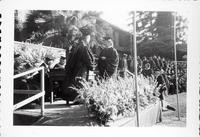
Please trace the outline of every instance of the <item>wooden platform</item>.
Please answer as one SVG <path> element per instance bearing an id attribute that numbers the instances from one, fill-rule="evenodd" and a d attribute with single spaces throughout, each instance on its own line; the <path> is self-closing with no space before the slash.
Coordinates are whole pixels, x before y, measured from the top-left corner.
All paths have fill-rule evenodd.
<path id="1" fill-rule="evenodd" d="M 98 124 L 96 123 L 94 118 L 90 117 L 87 111 L 84 107 L 83 105 L 77 105 L 67 106 L 65 101 L 61 101 L 63 100 L 59 101 L 55 101 L 53 104 L 47 103 L 45 103 L 45 115 L 44 117 L 40 117 L 40 111 L 39 106 L 35 106 L 35 108 L 33 109 L 20 109 L 15 111 L 14 114 L 14 125 L 34 125 L 57 126 L 98 126 Z"/>
<path id="2" fill-rule="evenodd" d="M 65 101 L 57 101 L 52 104 L 48 103 L 45 104 L 45 115 L 44 117 L 40 117 L 40 111 L 39 107 L 34 109 L 22 109 L 15 111 L 14 115 L 15 115 L 14 119 L 15 123 L 14 125 L 28 125 L 49 126 L 101 126 L 96 122 L 95 118 L 88 114 L 88 112 L 86 108 L 82 105 L 77 105 L 67 106 Z M 159 104 L 156 104 L 141 113 L 141 126 L 152 126 L 156 121 L 159 114 L 159 108 L 160 110 Z M 116 127 L 128 126 L 126 127 L 136 126 L 136 120 L 135 116 L 131 116 L 133 117 L 123 118 L 117 119 L 108 123 L 107 126 Z"/>

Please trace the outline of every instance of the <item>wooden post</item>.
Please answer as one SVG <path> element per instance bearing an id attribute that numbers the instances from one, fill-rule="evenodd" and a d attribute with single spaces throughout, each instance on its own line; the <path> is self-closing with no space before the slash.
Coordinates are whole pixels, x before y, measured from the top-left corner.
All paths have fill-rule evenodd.
<path id="1" fill-rule="evenodd" d="M 39 70 L 41 75 L 40 77 L 41 77 L 40 79 L 41 81 L 40 85 L 41 83 L 41 89 L 39 90 L 14 90 L 14 93 L 19 94 L 28 94 L 28 95 L 32 94 L 34 96 L 29 97 L 26 99 L 22 101 L 21 101 L 13 106 L 13 110 L 15 110 L 35 100 L 41 98 L 41 114 L 43 117 L 44 113 L 44 97 L 45 93 L 44 86 L 44 67 L 40 67 L 40 68 L 33 69 L 16 75 L 15 74 L 13 78 L 16 79 L 16 78 L 21 77 L 25 75 L 27 75 L 31 73 L 36 73 L 37 71 L 37 74 Z"/>
<path id="2" fill-rule="evenodd" d="M 174 28 L 174 53 L 175 67 L 175 71 L 176 85 L 176 92 L 177 102 L 177 106 L 178 120 L 180 120 L 180 116 L 179 103 L 179 99 L 178 90 L 179 92 L 178 87 L 178 80 L 177 65 L 177 58 L 176 43 L 176 12 L 174 12 L 174 22 L 173 20 Z"/>
<path id="3" fill-rule="evenodd" d="M 45 82 L 44 78 L 45 74 L 44 71 L 44 67 L 41 71 L 41 92 L 44 93 L 42 97 L 41 98 L 41 115 L 44 116 L 44 97 L 45 93 L 44 86 L 45 88 L 45 84 L 44 80 Z"/>
<path id="4" fill-rule="evenodd" d="M 134 34 L 133 39 L 133 47 L 134 61 L 134 68 L 135 72 L 134 70 L 135 78 L 135 85 L 136 99 L 136 110 L 137 124 L 138 128 L 140 124 L 139 119 L 139 102 L 138 91 L 138 87 L 137 72 L 137 52 L 136 37 L 136 11 L 134 11 L 133 14 L 134 14 L 133 17 L 133 36 Z"/>
<path id="5" fill-rule="evenodd" d="M 52 104 L 54 101 L 53 96 L 54 98 L 54 94 L 52 90 L 51 92 L 50 103 Z M 52 86 L 53 86 L 53 85 L 52 84 Z"/>

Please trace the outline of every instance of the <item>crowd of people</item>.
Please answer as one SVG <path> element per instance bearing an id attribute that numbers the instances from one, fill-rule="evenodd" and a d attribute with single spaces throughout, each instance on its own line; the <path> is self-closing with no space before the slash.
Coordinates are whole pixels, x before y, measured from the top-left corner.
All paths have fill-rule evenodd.
<path id="1" fill-rule="evenodd" d="M 46 95 L 44 96 L 48 99 L 50 96 L 50 80 L 50 76 L 49 74 L 51 69 L 61 69 L 65 72 L 64 76 L 64 80 L 56 83 L 59 85 L 60 95 L 62 99 L 66 100 L 67 105 L 76 98 L 78 94 L 77 89 L 82 87 L 81 81 L 89 79 L 89 72 L 91 71 L 98 70 L 98 78 L 107 80 L 111 77 L 117 77 L 119 73 L 119 69 L 122 72 L 120 76 L 125 77 L 134 73 L 134 60 L 131 55 L 124 54 L 121 60 L 117 51 L 114 47 L 113 41 L 111 37 L 104 37 L 103 41 L 104 47 L 96 59 L 90 47 L 90 38 L 92 31 L 90 27 L 86 26 L 79 29 L 75 26 L 71 26 L 68 31 L 66 38 L 66 54 L 60 57 L 60 61 L 52 68 L 51 64 L 52 64 L 53 59 L 49 57 L 46 57 L 41 65 L 45 68 L 45 89 Z M 174 65 L 171 61 L 166 59 L 159 56 L 147 57 L 142 57 L 142 58 L 138 56 L 137 61 L 137 71 L 139 75 L 144 75 L 145 78 L 151 77 L 155 77 L 158 82 L 157 86 L 161 86 L 160 91 L 160 97 L 162 101 L 164 98 L 163 92 L 164 93 L 168 94 L 168 92 L 175 85 L 174 80 Z M 20 73 L 20 63 L 16 60 L 21 55 L 17 54 L 19 55 L 15 55 L 14 74 Z M 35 78 L 31 82 L 36 84 L 34 85 L 39 85 L 40 78 L 38 74 L 35 74 L 31 76 Z M 19 79 L 15 79 L 14 88 L 16 89 L 25 88 L 23 87 L 19 87 Z M 185 70 L 179 69 L 178 76 L 185 75 Z M 37 86 L 33 87 L 37 89 Z"/>
<path id="2" fill-rule="evenodd" d="M 138 66 L 137 67 L 137 71 L 139 75 L 143 75 L 146 77 L 154 77 L 158 75 L 158 74 L 162 74 L 163 79 L 167 86 L 169 94 L 174 94 L 176 90 L 175 69 L 175 62 L 170 60 L 163 57 L 157 56 L 153 55 L 155 56 L 145 57 L 147 56 L 142 57 L 142 58 L 138 56 L 137 59 Z M 186 82 L 187 78 L 186 77 L 187 73 L 186 67 L 187 69 L 187 63 L 183 61 L 179 61 L 181 62 L 177 62 L 177 68 L 178 82 L 179 92 L 185 92 L 186 90 Z M 134 60 L 130 55 L 124 54 L 121 61 L 121 68 L 128 72 L 129 74 L 130 72 L 133 73 L 134 71 Z"/>

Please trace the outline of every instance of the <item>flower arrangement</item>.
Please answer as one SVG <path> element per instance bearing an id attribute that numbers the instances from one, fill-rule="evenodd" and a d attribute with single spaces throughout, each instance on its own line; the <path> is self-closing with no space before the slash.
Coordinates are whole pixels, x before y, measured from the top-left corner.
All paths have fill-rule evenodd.
<path id="1" fill-rule="evenodd" d="M 81 89 L 78 89 L 79 95 L 79 99 L 80 97 L 83 101 L 90 114 L 93 114 L 101 124 L 105 125 L 108 121 L 113 120 L 120 116 L 125 117 L 133 115 L 135 111 L 136 107 L 136 100 L 135 85 L 134 78 L 120 78 L 122 77 L 115 79 L 110 79 L 106 81 L 105 80 L 101 81 L 100 80 L 89 82 L 85 81 L 81 82 L 83 86 Z M 144 109 L 151 104 L 155 103 L 158 99 L 157 94 L 158 94 L 158 90 L 156 87 L 156 81 L 152 78 L 148 79 L 143 77 L 144 76 L 138 76 L 138 83 L 139 103 L 140 109 Z"/>
<path id="2" fill-rule="evenodd" d="M 14 50 L 15 54 L 20 54 L 19 61 L 19 62 L 23 67 L 25 64 L 29 64 L 31 69 L 39 66 L 44 60 L 47 56 L 48 57 L 55 59 L 59 59 L 59 56 L 65 53 L 65 50 L 42 46 L 43 45 L 38 45 L 29 43 L 15 42 L 15 45 Z M 54 62 L 56 62 L 55 60 Z"/>

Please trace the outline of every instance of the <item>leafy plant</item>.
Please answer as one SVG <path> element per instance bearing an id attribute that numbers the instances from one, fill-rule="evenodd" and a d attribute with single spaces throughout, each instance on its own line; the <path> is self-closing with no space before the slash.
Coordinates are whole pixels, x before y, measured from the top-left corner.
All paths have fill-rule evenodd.
<path id="1" fill-rule="evenodd" d="M 58 59 L 61 54 L 65 53 L 65 51 L 61 49 L 50 48 L 44 47 L 46 46 L 32 44 L 28 43 L 22 43 L 16 42 L 15 45 L 14 50 L 15 54 L 20 54 L 20 58 L 19 56 L 18 61 L 20 64 L 20 65 L 24 67 L 27 64 L 31 65 L 29 69 L 37 67 L 43 62 L 46 57 L 49 57 L 55 59 L 53 60 Z M 24 71 L 27 69 L 23 69 Z"/>
<path id="2" fill-rule="evenodd" d="M 83 88 L 79 89 L 77 89 L 79 93 L 79 98 L 82 98 L 85 105 L 88 109 L 91 114 L 95 115 L 97 119 L 100 123 L 104 125 L 110 120 L 112 120 L 120 116 L 125 117 L 132 115 L 135 113 L 136 105 L 136 94 L 135 89 L 134 78 L 120 78 L 116 79 L 110 79 L 106 81 L 104 80 L 100 81 L 100 80 L 89 82 L 83 80 L 82 82 Z M 139 81 L 138 81 L 139 103 L 139 107 L 140 109 L 144 109 L 150 105 L 150 104 L 155 103 L 157 99 L 158 100 L 157 96 L 154 96 L 154 94 L 158 94 L 158 90 L 156 87 L 156 83 L 154 79 L 149 79 L 145 78 L 142 76 L 138 76 Z"/>

